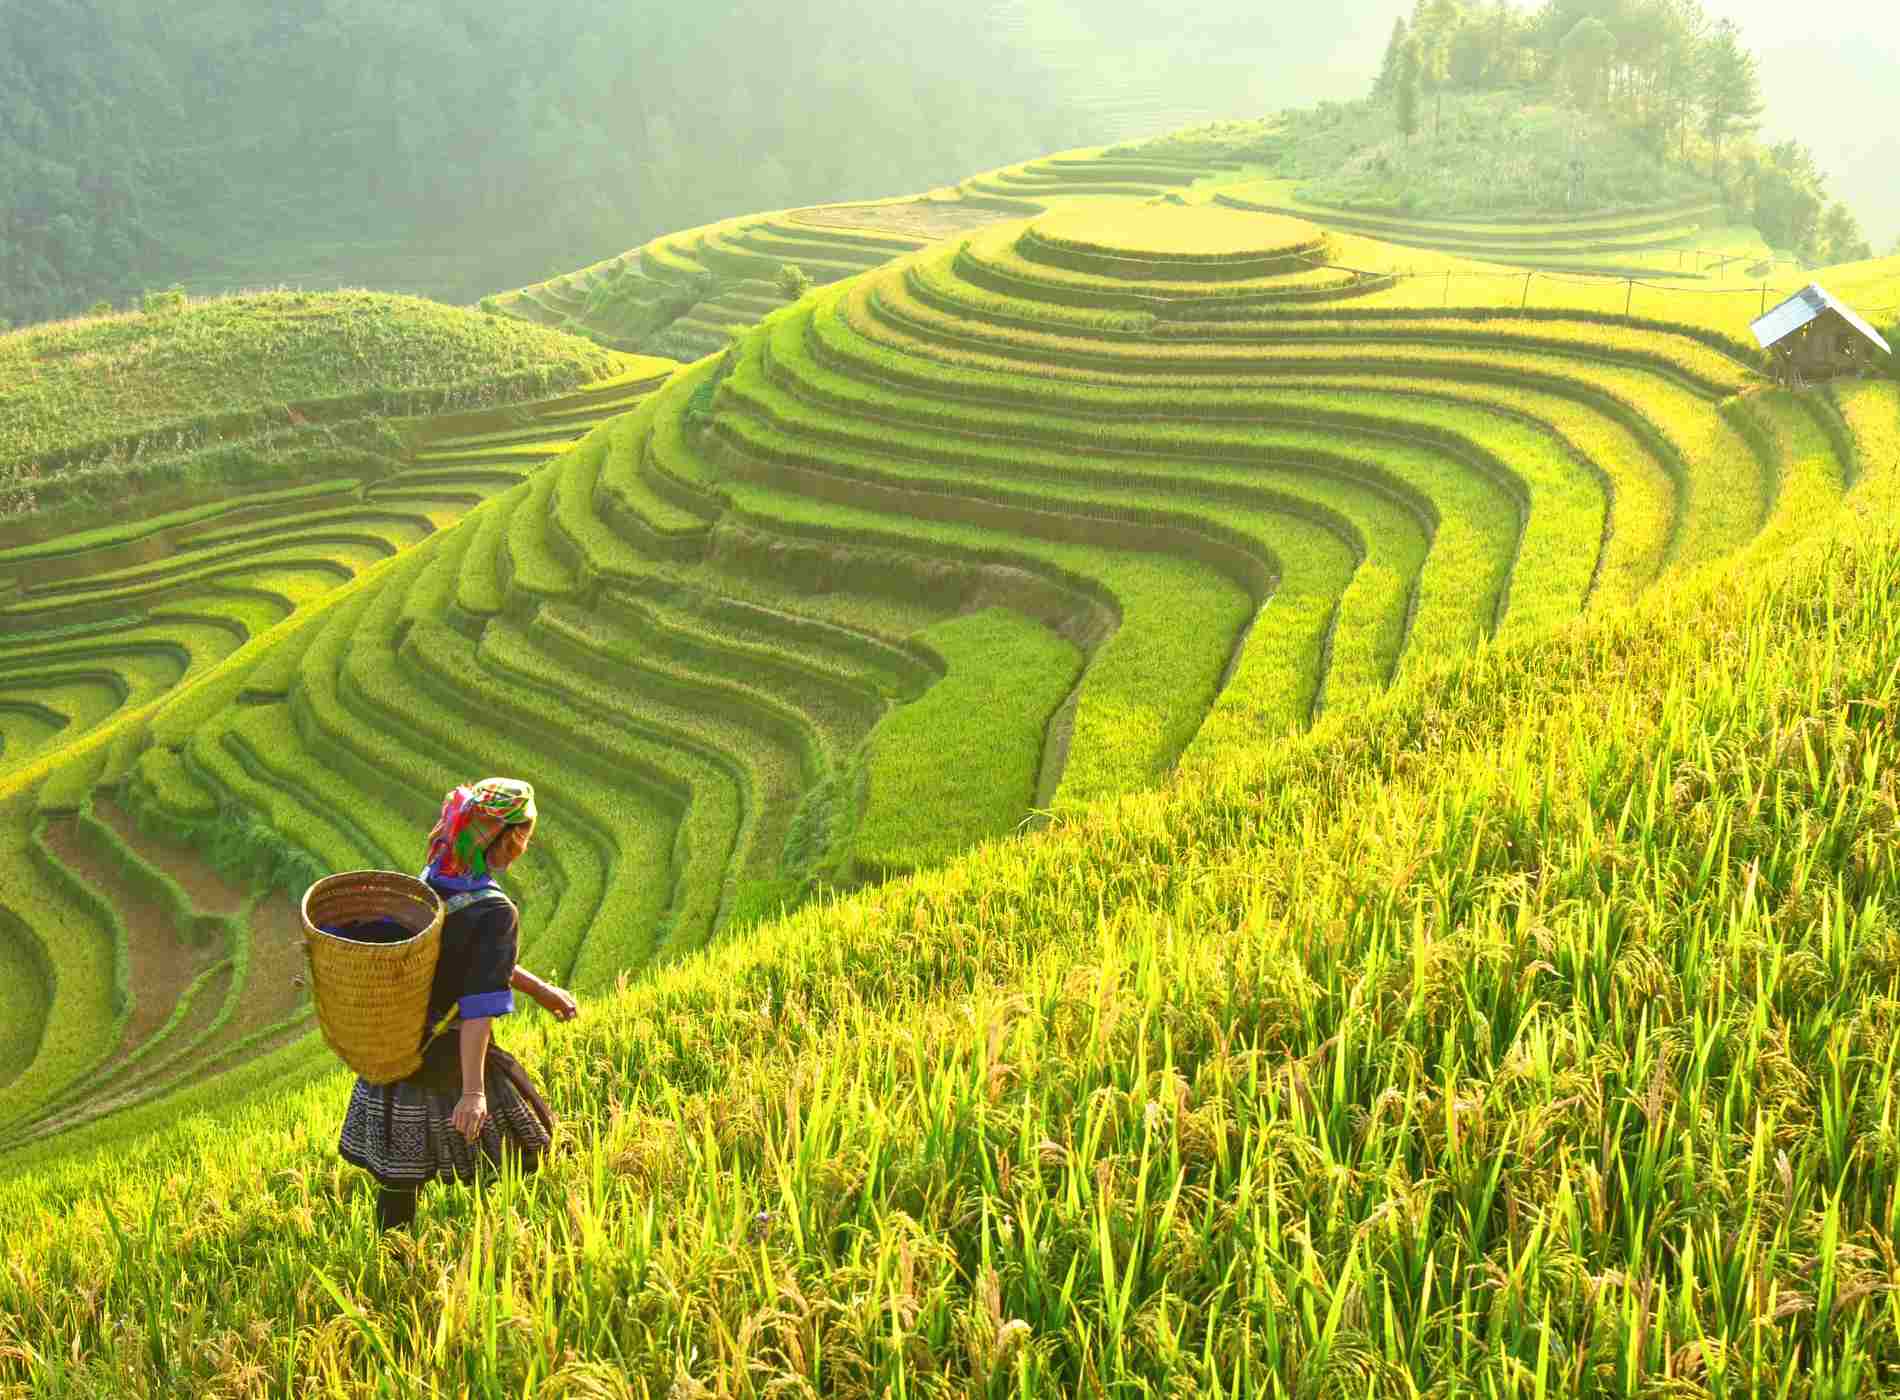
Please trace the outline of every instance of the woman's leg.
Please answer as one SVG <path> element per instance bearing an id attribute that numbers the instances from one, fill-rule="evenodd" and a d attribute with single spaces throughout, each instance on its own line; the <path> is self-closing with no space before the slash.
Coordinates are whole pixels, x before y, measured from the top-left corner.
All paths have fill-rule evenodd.
<path id="1" fill-rule="evenodd" d="M 384 1185 L 380 1188 L 377 1201 L 378 1230 L 386 1232 L 390 1230 L 407 1228 L 414 1220 L 417 1210 L 418 1188 L 414 1186 L 394 1187 Z"/>

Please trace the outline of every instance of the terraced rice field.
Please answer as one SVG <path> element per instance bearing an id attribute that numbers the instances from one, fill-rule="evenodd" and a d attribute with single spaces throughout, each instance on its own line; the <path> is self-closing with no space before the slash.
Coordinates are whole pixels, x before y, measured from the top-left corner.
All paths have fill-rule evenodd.
<path id="1" fill-rule="evenodd" d="M 1392 245 L 1430 250 L 1489 263 L 1604 276 L 1681 277 L 1732 276 L 1772 256 L 1752 229 L 1739 239 L 1723 227 L 1723 207 L 1703 199 L 1611 214 L 1550 215 L 1481 221 L 1414 217 L 1400 212 L 1328 207 L 1299 198 L 1296 180 L 1271 180 L 1234 184 L 1214 194 L 1215 202 L 1230 208 L 1305 218 L 1337 232 L 1357 234 Z"/>
<path id="2" fill-rule="evenodd" d="M 972 177 L 955 187 L 905 199 L 825 206 L 743 217 L 659 238 L 599 264 L 489 299 L 491 309 L 535 323 L 591 334 L 607 345 L 690 361 L 725 348 L 734 327 L 749 327 L 785 299 L 774 283 L 780 269 L 791 263 L 821 286 L 867 271 L 951 235 L 1081 198 L 1158 196 L 1216 178 L 1246 179 L 1244 168 L 1232 162 L 1129 158 L 1091 149 L 1064 153 Z"/>
<path id="3" fill-rule="evenodd" d="M 0 852 L 0 965 L 9 975 L 0 1122 L 15 1141 L 29 1143 L 308 1040 L 294 912 L 280 892 L 266 896 L 208 864 L 203 852 L 259 818 L 290 834 L 282 844 L 320 859 L 409 864 L 400 845 L 376 846 L 367 824 L 348 819 L 343 837 L 307 832 L 295 799 L 311 776 L 286 769 L 279 723 L 302 699 L 299 667 L 326 617 L 354 617 L 352 597 L 394 565 L 428 558 L 464 516 L 522 481 L 597 425 L 638 405 L 668 374 L 665 361 L 637 361 L 615 379 L 546 402 L 414 421 L 407 456 L 371 478 L 337 477 L 253 492 L 0 550 L 0 805 L 9 833 Z M 213 713 L 221 723 L 216 739 L 197 731 Z"/>
<path id="4" fill-rule="evenodd" d="M 0 1203 L 0 1378 L 89 1393 L 246 1390 L 307 1375 L 365 1394 L 400 1373 L 432 1393 L 873 1393 L 1862 1394 L 1895 1374 L 1893 805 L 1883 762 L 1895 685 L 1900 383 L 1868 379 L 1796 394 L 1766 388 L 1746 325 L 1771 292 L 1516 270 L 1297 216 L 1207 202 L 1232 176 L 1088 159 L 1033 162 L 928 200 L 771 215 L 655 242 L 635 258 L 682 356 L 532 409 L 432 420 L 399 470 L 322 477 L 0 553 Z M 443 790 L 493 771 L 531 778 L 545 819 L 509 885 L 525 911 L 524 964 L 584 995 L 581 1025 L 508 1027 L 546 1080 L 576 1150 L 491 1192 L 433 1191 L 413 1237 L 379 1243 L 363 1183 L 331 1151 L 345 1080 L 309 1026 L 287 891 L 324 869 L 413 866 Z M 809 231 L 844 256 L 797 302 L 770 304 L 771 261 Z M 514 308 L 525 315 L 596 316 L 625 259 Z M 1883 325 L 1900 313 L 1890 259 L 1825 275 Z"/>
<path id="5" fill-rule="evenodd" d="M 1891 395 L 1873 385 L 1799 398 L 1763 392 L 1742 334 L 1750 308 L 1661 291 L 1641 316 L 1619 316 L 1599 283 L 1511 316 L 1401 274 L 1420 253 L 1286 214 L 1153 197 L 1207 173 L 1060 156 L 970 182 L 958 197 L 764 216 L 665 240 L 511 304 L 516 313 L 574 318 L 631 278 L 702 297 L 663 327 L 689 365 L 513 413 L 436 421 L 401 471 L 246 498 L 7 556 L 17 582 L 0 599 L 0 795 L 21 844 L 0 865 L 0 907 L 17 918 L 0 958 L 46 965 L 15 1012 L 33 1054 L 0 1098 L 0 1125 L 27 1142 L 184 1087 L 188 1064 L 315 1074 L 325 1063 L 284 977 L 282 897 L 228 896 L 191 848 L 236 843 L 288 886 L 315 869 L 410 865 L 441 791 L 477 770 L 526 773 L 544 793 L 544 834 L 516 875 L 532 969 L 590 991 L 818 893 L 925 867 L 1254 743 L 1372 703 L 1400 677 L 1642 599 L 1663 579 L 1786 546 L 1833 510 L 1891 427 Z M 793 254 L 823 285 L 787 305 L 770 273 Z"/>
<path id="6" fill-rule="evenodd" d="M 786 264 L 796 265 L 818 284 L 848 277 L 923 246 L 926 239 L 895 228 L 809 221 L 802 211 L 747 217 L 661 238 L 584 270 L 493 298 L 488 304 L 504 313 L 541 324 L 588 333 L 619 348 L 689 360 L 724 347 L 730 326 L 751 324 L 785 300 L 774 279 Z"/>
<path id="7" fill-rule="evenodd" d="M 490 299 L 491 309 L 534 322 L 590 334 L 604 344 L 689 361 L 723 350 L 737 330 L 752 327 L 785 299 L 774 281 L 781 267 L 795 263 L 822 286 L 880 267 L 946 239 L 974 235 L 1029 215 L 1068 210 L 1087 220 L 1139 202 L 1213 203 L 1248 212 L 1275 213 L 1317 224 L 1334 237 L 1334 258 L 1346 267 L 1400 274 L 1401 281 L 1456 271 L 1461 281 L 1441 305 L 1527 303 L 1504 270 L 1517 267 L 1569 277 L 1573 285 L 1556 297 L 1632 311 L 1623 287 L 1597 278 L 1644 279 L 1649 283 L 1702 284 L 1734 293 L 1769 280 L 1801 286 L 1800 268 L 1775 260 L 1755 230 L 1720 227 L 1721 210 L 1700 200 L 1643 211 L 1541 215 L 1496 222 L 1415 219 L 1391 213 L 1329 208 L 1302 202 L 1293 179 L 1263 179 L 1259 168 L 1207 155 L 1162 155 L 1094 147 L 1019 163 L 916 197 L 748 216 L 656 239 L 600 264 Z M 1309 281 L 1321 297 L 1344 273 L 1314 266 Z M 1540 287 L 1539 306 L 1553 295 Z"/>

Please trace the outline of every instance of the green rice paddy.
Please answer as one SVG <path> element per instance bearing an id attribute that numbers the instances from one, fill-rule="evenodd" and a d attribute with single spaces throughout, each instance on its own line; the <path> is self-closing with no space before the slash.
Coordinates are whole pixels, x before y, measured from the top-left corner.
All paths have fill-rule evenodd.
<path id="1" fill-rule="evenodd" d="M 1257 170 L 1079 151 L 990 173 L 929 197 L 731 219 L 494 301 L 498 312 L 696 359 L 613 362 L 609 379 L 507 407 L 434 406 L 390 462 L 30 541 L 0 555 L 0 846 L 0 1383 L 67 1393 L 601 1394 L 1862 1395 L 1900 1380 L 1893 1052 L 1896 975 L 1887 708 L 1895 702 L 1900 392 L 1890 380 L 1768 390 L 1733 298 L 1623 270 L 1696 210 L 1434 227 L 1261 200 Z M 488 771 L 531 778 L 545 815 L 518 873 L 526 965 L 582 994 L 577 1027 L 510 1026 L 575 1147 L 536 1179 L 429 1196 L 413 1239 L 378 1245 L 364 1183 L 332 1154 L 345 1081 L 310 1027 L 288 894 L 321 869 L 413 866 L 443 790 Z M 1882 315 L 1893 262 L 1847 270 L 1840 289 Z M 1602 258 L 1620 277 L 1536 283 L 1544 258 Z M 793 301 L 774 294 L 784 261 L 821 284 Z"/>

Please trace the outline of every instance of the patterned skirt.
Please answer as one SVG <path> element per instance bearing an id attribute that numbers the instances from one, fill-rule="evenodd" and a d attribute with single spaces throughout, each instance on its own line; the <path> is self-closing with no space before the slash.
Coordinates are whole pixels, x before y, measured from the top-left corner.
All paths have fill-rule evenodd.
<path id="1" fill-rule="evenodd" d="M 513 1156 L 525 1170 L 534 1170 L 550 1146 L 557 1121 L 523 1067 L 508 1053 L 491 1047 L 485 1069 L 489 1118 L 473 1144 L 453 1127 L 452 1117 L 460 1092 L 439 1092 L 411 1079 L 383 1086 L 357 1081 L 342 1127 L 338 1153 L 346 1160 L 369 1171 L 383 1186 L 410 1187 L 431 1181 L 470 1181 L 486 1166 L 498 1165 L 506 1155 Z"/>

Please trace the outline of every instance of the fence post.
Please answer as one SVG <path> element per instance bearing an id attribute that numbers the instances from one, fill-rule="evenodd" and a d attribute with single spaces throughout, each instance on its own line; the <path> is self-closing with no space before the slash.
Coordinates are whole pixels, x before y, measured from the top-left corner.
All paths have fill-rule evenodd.
<path id="1" fill-rule="evenodd" d="M 1633 279 L 1628 279 L 1626 286 L 1626 301 L 1625 316 L 1628 317 L 1630 313 L 1633 300 L 1633 288 L 1634 284 Z"/>
<path id="2" fill-rule="evenodd" d="M 1761 301 L 1759 314 L 1765 314 L 1766 306 L 1766 297 L 1767 291 L 1766 282 L 1764 281 L 1761 288 Z"/>
<path id="3" fill-rule="evenodd" d="M 1523 297 L 1520 304 L 1520 310 L 1526 309 L 1528 302 L 1528 295 L 1532 279 L 1535 275 L 1533 270 L 1532 272 L 1527 272 L 1524 286 Z"/>

